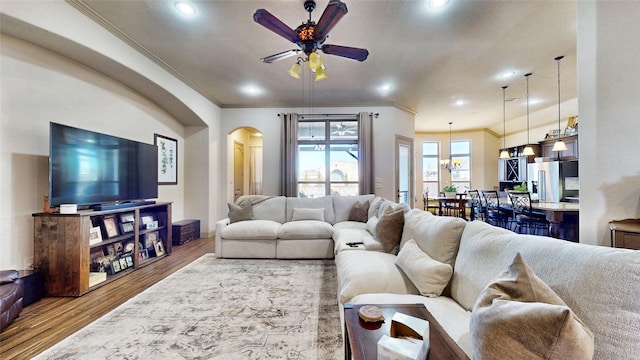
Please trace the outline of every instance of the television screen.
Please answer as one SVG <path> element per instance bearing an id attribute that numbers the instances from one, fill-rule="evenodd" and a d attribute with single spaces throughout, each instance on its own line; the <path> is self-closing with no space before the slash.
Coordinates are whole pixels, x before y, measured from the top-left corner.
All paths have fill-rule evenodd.
<path id="1" fill-rule="evenodd" d="M 157 174 L 158 158 L 157 146 L 50 122 L 49 194 L 51 207 L 55 207 L 66 203 L 87 205 L 158 198 Z"/>

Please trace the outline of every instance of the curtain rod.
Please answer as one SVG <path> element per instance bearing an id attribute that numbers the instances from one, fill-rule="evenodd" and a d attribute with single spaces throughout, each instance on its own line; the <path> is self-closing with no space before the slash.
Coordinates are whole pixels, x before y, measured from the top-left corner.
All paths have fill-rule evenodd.
<path id="1" fill-rule="evenodd" d="M 327 117 L 336 116 L 342 117 L 351 116 L 356 117 L 360 114 L 298 114 L 298 116 L 302 117 L 307 116 L 311 117 L 312 116 L 323 116 Z M 374 117 L 378 118 L 379 114 L 380 113 L 369 113 L 369 114 L 374 116 Z M 277 115 L 279 116 L 282 114 L 278 113 Z"/>

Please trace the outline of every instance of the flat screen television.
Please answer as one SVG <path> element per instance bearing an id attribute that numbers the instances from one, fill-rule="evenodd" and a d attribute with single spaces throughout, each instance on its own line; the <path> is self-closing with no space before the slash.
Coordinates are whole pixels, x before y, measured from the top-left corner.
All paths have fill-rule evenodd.
<path id="1" fill-rule="evenodd" d="M 92 205 L 124 203 L 140 200 L 155 199 L 158 195 L 158 159 L 157 146 L 51 122 L 50 127 L 49 192 L 50 206 L 56 207 L 62 204 Z"/>

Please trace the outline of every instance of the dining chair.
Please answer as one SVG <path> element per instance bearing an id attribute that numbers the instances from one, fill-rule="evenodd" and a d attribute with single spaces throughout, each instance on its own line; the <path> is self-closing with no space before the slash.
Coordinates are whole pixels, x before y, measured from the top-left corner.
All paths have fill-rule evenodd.
<path id="1" fill-rule="evenodd" d="M 424 211 L 429 211 L 433 213 L 434 215 L 438 215 L 440 207 L 438 203 L 433 201 L 434 200 L 429 200 L 429 192 L 428 187 L 425 192 L 423 194 L 423 200 L 424 204 L 423 207 Z"/>
<path id="2" fill-rule="evenodd" d="M 549 235 L 549 223 L 542 214 L 536 214 L 533 210 L 530 192 L 521 192 L 511 191 L 507 193 L 514 211 L 515 219 L 515 231 L 519 233 L 542 235 Z"/>
<path id="3" fill-rule="evenodd" d="M 486 221 L 492 225 L 501 227 L 507 229 L 512 230 L 512 225 L 514 221 L 513 212 L 501 208 L 500 203 L 499 194 L 497 190 L 482 190 L 481 192 L 483 197 L 485 201 L 486 208 L 485 217 Z"/>
<path id="4" fill-rule="evenodd" d="M 443 215 L 450 216 L 458 217 L 466 219 L 466 201 L 467 193 L 458 193 L 455 195 L 455 199 L 447 200 L 444 204 L 443 209 Z"/>

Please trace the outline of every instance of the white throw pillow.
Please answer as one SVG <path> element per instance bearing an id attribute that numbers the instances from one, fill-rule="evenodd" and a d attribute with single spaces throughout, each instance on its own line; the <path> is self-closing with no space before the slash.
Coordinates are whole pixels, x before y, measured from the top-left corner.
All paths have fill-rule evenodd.
<path id="1" fill-rule="evenodd" d="M 421 296 L 434 297 L 440 296 L 452 276 L 453 270 L 451 266 L 433 259 L 420 249 L 416 241 L 411 238 L 402 248 L 398 254 L 395 263 L 408 277 L 420 292 Z"/>
<path id="2" fill-rule="evenodd" d="M 324 209 L 320 208 L 294 208 L 293 210 L 292 221 L 309 220 L 313 220 L 324 221 Z"/>

